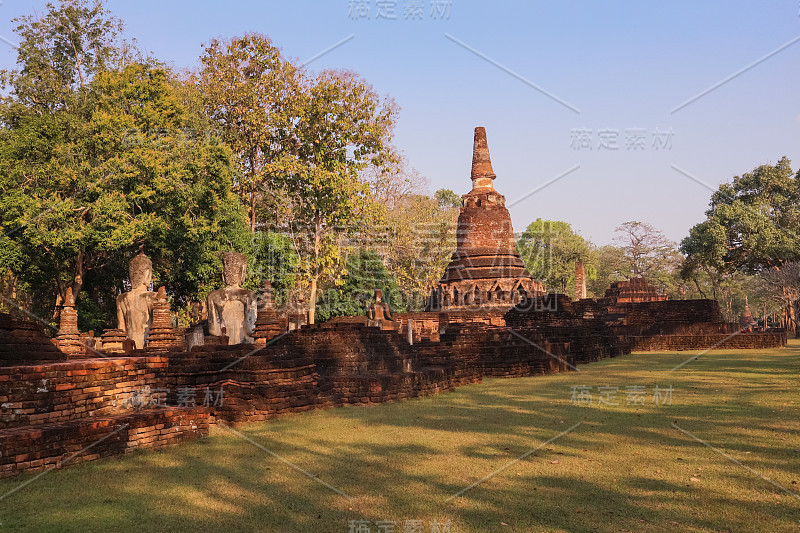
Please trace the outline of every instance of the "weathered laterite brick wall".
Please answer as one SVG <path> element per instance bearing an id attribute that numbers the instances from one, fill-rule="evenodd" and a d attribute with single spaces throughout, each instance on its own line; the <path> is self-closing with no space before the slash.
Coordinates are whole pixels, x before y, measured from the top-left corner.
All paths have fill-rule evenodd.
<path id="1" fill-rule="evenodd" d="M 76 418 L 97 416 L 127 409 L 125 399 L 146 386 L 154 389 L 163 388 L 163 375 L 169 361 L 163 357 L 137 357 L 121 358 L 91 359 L 26 366 L 0 367 L 0 428 L 7 428 L 72 420 Z"/>
<path id="2" fill-rule="evenodd" d="M 633 351 L 674 351 L 708 349 L 764 349 L 782 347 L 787 343 L 786 332 L 771 332 L 769 333 L 714 334 L 682 335 L 660 335 L 643 337 L 629 336 Z"/>
<path id="3" fill-rule="evenodd" d="M 229 423 L 262 420 L 307 410 L 354 404 L 380 403 L 449 391 L 461 385 L 479 382 L 486 376 L 515 377 L 573 370 L 577 364 L 638 350 L 721 348 L 765 348 L 785 344 L 785 333 L 724 335 L 712 304 L 700 303 L 684 306 L 663 302 L 631 305 L 628 319 L 615 317 L 611 326 L 602 304 L 587 299 L 572 303 L 568 298 L 547 296 L 531 301 L 501 316 L 496 313 L 449 313 L 420 315 L 421 327 L 413 345 L 407 343 L 407 334 L 367 327 L 356 321 L 306 327 L 279 337 L 263 347 L 215 345 L 195 346 L 189 353 L 179 344 L 156 351 L 136 351 L 130 356 L 63 361 L 60 352 L 54 355 L 42 344 L 43 334 L 27 327 L 7 328 L 6 361 L 30 361 L 39 348 L 48 360 L 22 365 L 0 367 L 0 476 L 83 461 L 145 447 L 161 446 L 207 435 L 209 421 L 224 420 Z M 14 335 L 21 330 L 35 350 L 20 347 L 19 355 L 7 346 L 23 346 Z M 694 335 L 652 335 L 652 331 L 693 331 Z M 224 395 L 209 405 L 207 393 L 220 390 Z M 710 320 L 703 326 L 689 323 L 698 317 Z M 660 312 L 667 322 L 653 321 Z M 436 339 L 421 332 L 431 332 L 436 327 Z M 130 402 L 135 397 L 146 401 Z"/>
<path id="4" fill-rule="evenodd" d="M 188 441 L 208 435 L 209 425 L 209 413 L 207 409 L 170 408 L 133 412 L 117 417 L 82 418 L 73 421 L 35 426 L 27 426 L 0 430 L 0 477 L 8 477 L 24 471 L 35 471 L 55 468 L 128 452 L 141 447 L 156 448 Z"/>
<path id="5" fill-rule="evenodd" d="M 697 300 L 675 300 L 628 303 L 616 306 L 623 314 L 622 318 L 615 324 L 620 332 L 629 335 L 641 336 L 675 334 L 681 334 L 685 335 L 698 334 L 733 333 L 736 329 L 729 331 L 729 326 L 724 323 L 718 304 L 715 300 L 699 299 Z"/>
<path id="6" fill-rule="evenodd" d="M 505 317 L 507 324 L 522 335 L 532 339 L 539 338 L 541 342 L 562 343 L 566 345 L 568 353 L 572 356 L 577 364 L 581 364 L 600 360 L 604 358 L 613 357 L 630 352 L 630 345 L 627 339 L 613 330 L 604 320 L 603 310 L 599 304 L 591 300 L 582 300 L 574 302 L 564 295 L 550 295 L 546 297 L 536 297 L 522 305 L 510 310 Z"/>
<path id="7" fill-rule="evenodd" d="M 507 327 L 490 326 L 483 324 L 452 324 L 441 336 L 440 345 L 433 344 L 420 346 L 420 356 L 426 365 L 436 364 L 449 366 L 455 378 L 466 383 L 485 377 L 517 377 L 565 371 L 574 368 L 574 359 L 568 351 L 568 345 L 561 342 L 552 342 L 548 339 L 539 338 L 514 331 Z"/>
<path id="8" fill-rule="evenodd" d="M 231 423 L 266 419 L 294 412 L 352 404 L 381 403 L 449 391 L 460 385 L 478 382 L 485 376 L 523 376 L 568 370 L 573 363 L 565 344 L 540 340 L 544 346 L 533 344 L 503 328 L 479 324 L 450 326 L 441 336 L 441 343 L 425 340 L 410 346 L 402 334 L 354 324 L 338 323 L 332 326 L 307 327 L 289 334 L 260 350 L 195 348 L 189 353 L 172 353 L 166 379 L 176 390 L 189 387 L 196 391 L 194 401 L 199 404 L 203 399 L 204 391 L 224 388 L 224 404 L 214 408 L 214 415 Z"/>
<path id="9" fill-rule="evenodd" d="M 393 319 L 401 324 L 399 332 L 405 336 L 407 335 L 408 320 L 411 319 L 413 328 L 412 332 L 414 343 L 419 342 L 424 339 L 438 341 L 439 339 L 440 313 L 436 312 L 414 312 L 410 313 L 393 313 Z"/>
<path id="10" fill-rule="evenodd" d="M 639 351 L 658 350 L 689 350 L 715 348 L 720 349 L 758 349 L 780 347 L 786 344 L 786 331 L 776 331 L 752 333 L 739 333 L 738 323 L 724 323 L 717 300 L 699 300 L 684 300 L 639 302 L 623 304 L 624 313 L 618 320 L 614 321 L 611 329 L 617 334 L 627 338 L 633 350 Z"/>
<path id="11" fill-rule="evenodd" d="M 32 322 L 15 319 L 8 314 L 0 313 L 0 366 L 5 366 L 23 364 L 35 364 L 39 362 L 58 361 L 66 359 L 66 355 L 60 351 L 44 333 L 41 327 Z"/>
<path id="12" fill-rule="evenodd" d="M 139 447 L 159 447 L 208 435 L 210 410 L 195 407 L 147 409 L 153 402 L 160 403 L 157 391 L 164 386 L 169 360 L 164 357 L 140 352 L 134 357 L 113 357 L 66 361 L 64 356 L 35 324 L 10 319 L 7 315 L 0 315 L 0 450 L 0 478 L 25 471 L 48 469 L 126 452 Z"/>

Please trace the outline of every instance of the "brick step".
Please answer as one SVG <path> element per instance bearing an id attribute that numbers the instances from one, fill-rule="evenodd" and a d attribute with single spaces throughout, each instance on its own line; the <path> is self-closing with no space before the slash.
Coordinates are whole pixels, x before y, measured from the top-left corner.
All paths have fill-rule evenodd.
<path id="1" fill-rule="evenodd" d="M 210 409 L 201 407 L 169 407 L 167 408 L 142 410 L 114 416 L 93 417 L 64 422 L 27 426 L 0 430 L 0 477 L 9 477 L 25 471 L 34 471 L 55 468 L 124 453 L 140 448 L 155 448 L 205 437 L 209 431 Z"/>

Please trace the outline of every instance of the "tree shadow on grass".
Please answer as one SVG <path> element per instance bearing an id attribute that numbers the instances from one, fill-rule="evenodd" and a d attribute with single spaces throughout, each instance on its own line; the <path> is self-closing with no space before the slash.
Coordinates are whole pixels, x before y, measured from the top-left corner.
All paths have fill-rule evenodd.
<path id="1" fill-rule="evenodd" d="M 704 512 L 691 503 L 698 489 L 686 486 L 638 476 L 620 480 L 621 486 L 614 490 L 573 478 L 540 475 L 532 478 L 517 478 L 503 487 L 487 488 L 481 493 L 465 495 L 469 498 L 484 503 L 492 512 L 464 508 L 463 515 L 465 521 L 481 531 L 480 526 L 503 520 L 517 531 L 538 530 L 542 531 L 557 530 L 576 532 L 629 530 L 634 531 L 757 531 L 770 524 L 789 525 L 786 506 L 779 503 L 751 505 L 717 493 L 710 497 L 704 496 L 702 504 L 726 514 L 731 514 L 731 520 L 720 530 L 718 518 Z M 761 516 L 760 524 L 752 524 L 751 516 Z M 682 508 L 687 512 L 677 515 L 674 510 Z"/>
<path id="2" fill-rule="evenodd" d="M 618 473 L 622 489 L 570 476 L 525 473 L 556 457 L 562 461 L 620 456 L 632 445 L 662 447 L 671 464 L 685 461 L 700 465 L 726 464 L 728 460 L 670 426 L 672 422 L 721 448 L 757 471 L 787 470 L 790 441 L 755 443 L 743 430 L 768 433 L 790 427 L 769 405 L 732 405 L 700 395 L 701 405 L 686 403 L 669 407 L 587 409 L 569 404 L 570 384 L 599 379 L 595 376 L 572 374 L 507 380 L 486 380 L 485 384 L 463 387 L 445 396 L 423 398 L 367 409 L 355 407 L 306 414 L 237 428 L 241 433 L 353 498 L 349 500 L 232 433 L 218 429 L 212 438 L 161 451 L 138 452 L 121 458 L 79 465 L 48 474 L 0 502 L 0 521 L 5 529 L 48 531 L 347 531 L 349 519 L 394 520 L 442 516 L 454 519 L 454 531 L 610 531 L 622 528 L 634 531 L 764 530 L 767 526 L 787 527 L 797 523 L 798 505 L 789 495 L 773 502 L 738 498 L 742 490 L 756 490 L 771 498 L 780 491 L 732 462 L 724 477 L 740 491 L 693 487 L 630 471 Z M 516 473 L 509 469 L 448 503 L 449 497 L 579 421 L 585 422 L 574 431 L 529 456 Z M 788 374 L 795 363 L 786 358 L 768 370 L 747 370 L 755 379 Z M 704 391 L 696 380 L 710 371 L 704 368 L 700 374 L 673 374 L 677 388 Z M 741 374 L 743 360 L 722 358 L 721 371 Z M 3 493 L 34 477 L 29 475 L 0 482 Z M 754 383 L 745 394 L 765 394 L 769 385 Z M 324 427 L 339 427 L 334 437 L 325 433 Z M 709 508 L 726 516 L 723 521 L 711 515 Z M 401 438 L 412 430 L 417 441 Z M 609 373 L 609 382 L 625 377 Z M 755 452 L 744 461 L 744 451 Z"/>

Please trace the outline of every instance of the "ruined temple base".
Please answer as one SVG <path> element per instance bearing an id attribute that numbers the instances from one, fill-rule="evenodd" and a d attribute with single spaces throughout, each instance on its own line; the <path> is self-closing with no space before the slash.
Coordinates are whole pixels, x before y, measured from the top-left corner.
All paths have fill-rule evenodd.
<path id="1" fill-rule="evenodd" d="M 124 454 L 140 448 L 157 448 L 189 441 L 209 435 L 210 410 L 205 408 L 167 408 L 138 411 L 118 416 L 80 419 L 66 422 L 28 426 L 0 430 L 0 477 L 9 477 L 23 472 L 48 470 L 114 455 Z"/>
<path id="2" fill-rule="evenodd" d="M 575 365 L 640 350 L 725 349 L 761 349 L 785 345 L 786 332 L 739 333 L 721 320 L 716 303 L 702 300 L 633 302 L 616 305 L 612 312 L 595 300 L 571 301 L 563 295 L 539 296 L 503 315 L 492 310 L 396 314 L 398 330 L 366 326 L 364 317 L 353 317 L 307 327 L 274 337 L 266 346 L 240 345 L 228 346 L 225 338 L 205 338 L 225 343 L 196 345 L 189 350 L 176 344 L 163 351 L 137 350 L 131 355 L 68 360 L 38 330 L 22 322 L 0 330 L 0 476 L 52 468 L 144 448 L 174 444 L 207 435 L 209 424 L 218 420 L 230 424 L 258 421 L 309 410 L 348 405 L 369 405 L 446 392 L 488 377 L 519 377 L 576 370 Z M 410 318 L 413 344 L 407 341 Z M 224 398 L 213 397 L 216 391 L 224 391 Z"/>
<path id="3" fill-rule="evenodd" d="M 631 345 L 632 351 L 642 352 L 647 351 L 676 351 L 714 349 L 760 349 L 779 348 L 785 346 L 787 342 L 786 332 L 768 332 L 764 333 L 714 334 L 678 335 L 632 336 L 627 337 Z"/>

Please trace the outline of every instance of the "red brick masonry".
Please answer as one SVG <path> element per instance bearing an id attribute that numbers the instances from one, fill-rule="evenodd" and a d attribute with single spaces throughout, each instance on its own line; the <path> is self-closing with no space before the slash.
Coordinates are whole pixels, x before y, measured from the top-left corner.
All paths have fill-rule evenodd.
<path id="1" fill-rule="evenodd" d="M 709 349 L 764 349 L 781 347 L 786 344 L 786 333 L 781 331 L 776 333 L 719 334 L 679 335 L 660 335 L 644 337 L 628 336 L 633 351 L 675 351 Z"/>
<path id="2" fill-rule="evenodd" d="M 129 452 L 140 447 L 156 448 L 208 436 L 210 411 L 203 408 L 168 408 L 139 411 L 121 416 L 77 419 L 73 421 L 37 426 L 29 426 L 0 430 L 0 477 L 8 477 L 24 471 L 44 470 Z"/>
<path id="3" fill-rule="evenodd" d="M 156 389 L 164 387 L 164 372 L 168 366 L 168 360 L 164 357 L 115 357 L 78 360 L 26 366 L 0 367 L 0 429 L 73 420 L 77 418 L 105 415 L 125 410 L 124 401 L 132 394 L 147 386 Z"/>
<path id="4" fill-rule="evenodd" d="M 734 334 L 720 318 L 716 301 L 658 301 L 618 304 L 613 314 L 593 299 L 574 302 L 560 295 L 534 298 L 502 315 L 492 312 L 484 315 L 466 312 L 412 314 L 401 318 L 416 318 L 413 346 L 407 342 L 407 334 L 346 322 L 305 327 L 274 339 L 266 346 L 203 345 L 187 350 L 174 346 L 151 353 L 137 351 L 131 356 L 59 361 L 62 356 L 35 327 L 0 320 L 0 407 L 0 478 L 29 470 L 52 468 L 144 448 L 160 447 L 208 435 L 209 423 L 217 419 L 232 423 L 262 420 L 306 410 L 354 404 L 381 403 L 453 390 L 456 386 L 479 382 L 487 376 L 514 377 L 568 371 L 577 365 L 638 350 L 673 350 L 711 348 L 768 348 L 782 346 L 786 341 L 785 332 Z M 207 404 L 203 395 L 222 390 L 221 401 Z"/>

